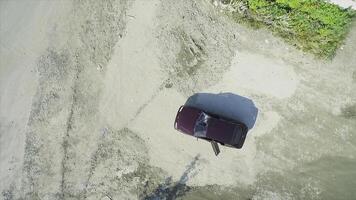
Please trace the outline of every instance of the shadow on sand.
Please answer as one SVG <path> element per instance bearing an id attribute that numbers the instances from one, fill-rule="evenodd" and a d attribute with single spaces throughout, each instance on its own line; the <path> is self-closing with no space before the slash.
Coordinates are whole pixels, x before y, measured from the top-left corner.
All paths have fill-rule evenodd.
<path id="1" fill-rule="evenodd" d="M 185 104 L 187 106 L 195 107 L 214 114 L 242 122 L 247 126 L 249 130 L 252 129 L 256 121 L 258 110 L 253 101 L 245 97 L 240 96 L 232 93 L 221 93 L 217 94 L 207 93 L 197 93 L 188 98 Z"/>
<path id="2" fill-rule="evenodd" d="M 179 197 L 181 197 L 185 195 L 190 189 L 186 184 L 188 180 L 196 175 L 195 169 L 198 163 L 200 154 L 194 157 L 193 161 L 188 165 L 187 165 L 185 170 L 178 182 L 174 183 L 173 184 L 172 177 L 170 177 L 166 178 L 164 183 L 159 185 L 151 194 L 147 195 L 142 199 L 147 200 L 173 200 Z"/>

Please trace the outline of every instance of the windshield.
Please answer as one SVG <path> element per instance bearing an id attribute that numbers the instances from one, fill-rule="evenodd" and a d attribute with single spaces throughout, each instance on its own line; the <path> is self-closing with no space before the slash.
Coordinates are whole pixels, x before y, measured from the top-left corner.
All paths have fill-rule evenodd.
<path id="1" fill-rule="evenodd" d="M 205 139 L 206 135 L 208 126 L 208 119 L 210 118 L 207 114 L 206 115 L 203 111 L 196 122 L 194 129 L 194 136 L 199 137 L 204 137 Z"/>

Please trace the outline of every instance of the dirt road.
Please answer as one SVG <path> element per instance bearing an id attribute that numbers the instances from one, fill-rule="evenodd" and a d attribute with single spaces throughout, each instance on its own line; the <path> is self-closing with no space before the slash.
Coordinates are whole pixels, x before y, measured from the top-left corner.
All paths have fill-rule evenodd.
<path id="1" fill-rule="evenodd" d="M 0 65 L 0 188 L 2 199 L 136 199 L 173 198 L 194 199 L 231 199 L 240 198 L 263 199 L 349 199 L 356 195 L 352 187 L 355 183 L 356 117 L 356 55 L 356 26 L 354 25 L 344 45 L 332 61 L 318 60 L 295 49 L 265 30 L 253 30 L 237 24 L 225 16 L 208 1 L 172 0 L 122 1 L 34 1 L 24 4 L 14 1 L 1 2 Z M 257 121 L 249 133 L 244 146 L 241 150 L 222 148 L 219 157 L 214 156 L 209 143 L 183 135 L 173 129 L 173 122 L 177 110 L 193 93 L 237 93 L 252 100 L 258 109 Z M 339 182 L 347 183 L 341 188 Z"/>

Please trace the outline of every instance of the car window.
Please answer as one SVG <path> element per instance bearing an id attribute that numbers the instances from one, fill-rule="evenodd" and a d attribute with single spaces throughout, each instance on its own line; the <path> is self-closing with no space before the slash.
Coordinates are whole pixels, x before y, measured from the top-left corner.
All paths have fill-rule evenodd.
<path id="1" fill-rule="evenodd" d="M 202 112 L 195 124 L 194 131 L 194 136 L 198 137 L 202 137 L 205 138 L 206 136 L 208 125 L 209 116 L 206 113 Z"/>

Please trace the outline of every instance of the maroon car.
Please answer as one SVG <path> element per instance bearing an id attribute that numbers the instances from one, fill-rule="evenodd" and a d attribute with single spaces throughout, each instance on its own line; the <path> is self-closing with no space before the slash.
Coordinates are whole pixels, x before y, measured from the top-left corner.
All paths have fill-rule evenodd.
<path id="1" fill-rule="evenodd" d="M 176 117 L 174 125 L 175 129 L 176 129 L 186 134 L 212 142 L 212 145 L 216 155 L 220 152 L 216 143 L 235 148 L 242 148 L 248 129 L 246 125 L 240 122 L 222 117 L 211 113 L 206 112 L 197 108 L 186 106 L 181 106 L 178 111 Z"/>

